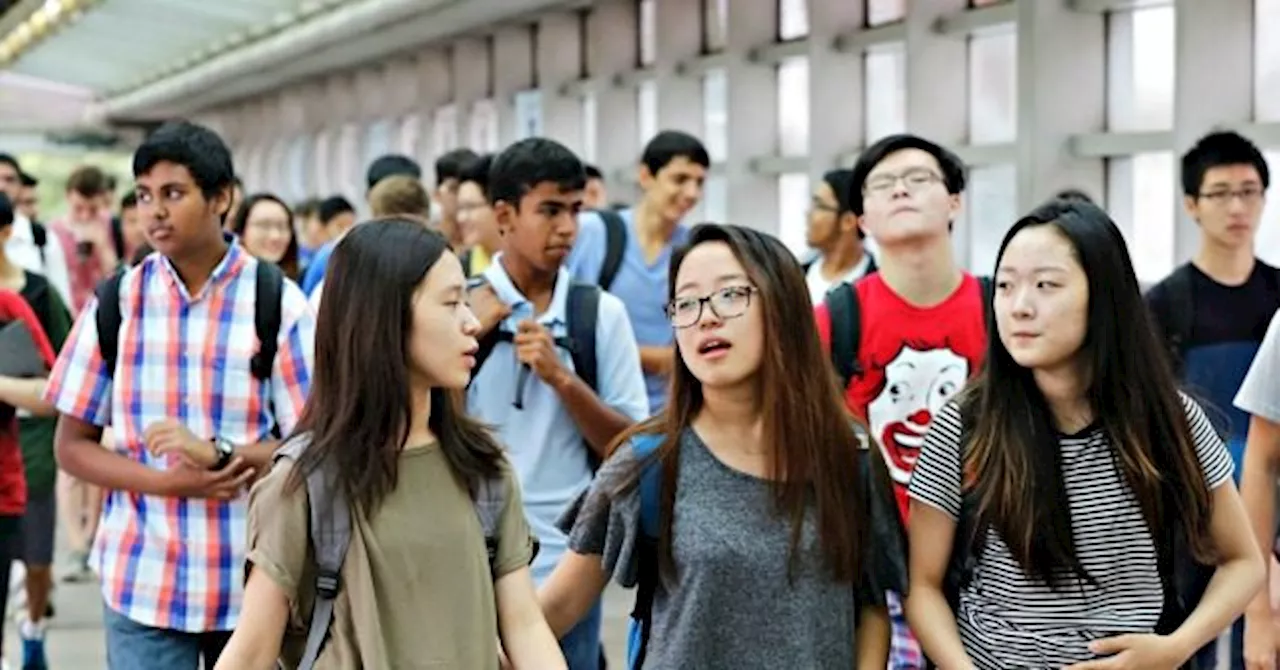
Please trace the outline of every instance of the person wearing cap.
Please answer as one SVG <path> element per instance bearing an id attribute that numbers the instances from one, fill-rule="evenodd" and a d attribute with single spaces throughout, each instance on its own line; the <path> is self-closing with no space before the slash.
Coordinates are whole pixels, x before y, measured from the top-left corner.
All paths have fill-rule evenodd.
<path id="1" fill-rule="evenodd" d="M 398 154 L 386 154 L 375 159 L 370 165 L 366 174 L 367 198 L 377 184 L 388 177 L 402 175 L 417 179 L 421 179 L 421 167 L 417 162 L 406 156 Z M 302 283 L 303 290 L 310 294 L 314 293 L 324 280 L 328 260 L 337 244 L 342 239 L 340 235 L 327 243 L 316 252 L 308 265 Z"/>

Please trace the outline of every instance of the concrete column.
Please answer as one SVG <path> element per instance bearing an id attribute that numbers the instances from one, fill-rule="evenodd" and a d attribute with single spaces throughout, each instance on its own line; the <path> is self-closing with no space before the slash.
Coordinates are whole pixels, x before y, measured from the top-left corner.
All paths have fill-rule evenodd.
<path id="1" fill-rule="evenodd" d="M 435 133 L 436 113 L 438 108 L 448 103 L 452 96 L 452 70 L 449 51 L 438 48 L 429 48 L 418 52 L 415 63 L 415 73 L 418 83 L 418 93 L 414 108 L 420 116 L 419 132 L 420 136 L 419 144 L 420 150 L 418 154 L 423 160 L 424 179 L 426 184 L 435 185 L 434 163 L 437 153 L 434 141 Z"/>
<path id="2" fill-rule="evenodd" d="M 458 117 L 458 135 L 462 146 L 469 145 L 474 104 L 491 96 L 493 90 L 491 78 L 490 55 L 487 40 L 483 38 L 464 38 L 454 42 L 451 67 L 453 82 L 453 102 L 456 106 Z"/>
<path id="3" fill-rule="evenodd" d="M 776 67 L 748 62 L 747 55 L 752 48 L 774 41 L 777 36 L 777 17 L 776 0 L 736 0 L 728 5 L 728 38 L 725 52 L 729 64 L 726 68 L 728 95 L 728 161 L 726 166 L 728 221 L 776 234 L 780 233 L 779 218 L 778 178 L 774 175 L 757 173 L 751 169 L 751 157 L 773 155 L 778 149 L 778 108 Z"/>
<path id="4" fill-rule="evenodd" d="M 812 0 L 809 4 L 810 133 L 809 159 L 811 180 L 815 185 L 825 171 L 837 166 L 840 155 L 865 145 L 864 58 L 862 51 L 842 53 L 832 48 L 836 35 L 864 26 L 865 16 L 863 3 Z"/>
<path id="5" fill-rule="evenodd" d="M 617 74 L 635 70 L 638 39 L 636 3 L 626 0 L 613 0 L 594 7 L 588 21 L 588 69 L 592 80 L 604 82 L 596 94 L 596 136 L 597 162 L 601 170 L 607 174 L 614 174 L 623 169 L 632 169 L 638 162 L 641 148 L 637 146 L 638 121 L 636 89 L 629 87 L 617 87 L 612 80 Z M 637 194 L 632 184 L 616 183 L 609 184 L 620 200 L 633 200 Z"/>
<path id="6" fill-rule="evenodd" d="M 516 123 L 515 94 L 534 87 L 536 60 L 534 56 L 534 39 L 533 34 L 536 24 L 519 24 L 502 28 L 495 34 L 494 53 L 494 90 L 493 99 L 498 114 L 500 146 L 506 146 L 515 140 Z"/>
<path id="7" fill-rule="evenodd" d="M 1105 128 L 1106 85 L 1106 24 L 1104 15 L 1071 11 L 1064 3 L 1020 2 L 1017 6 L 1018 99 L 1017 168 L 1018 212 L 1026 211 L 1059 190 L 1068 187 L 1080 188 L 1100 198 L 1105 191 L 1105 172 L 1102 159 L 1074 157 L 1069 149 L 1069 138 L 1074 134 L 1100 132 Z"/>
<path id="8" fill-rule="evenodd" d="M 401 57 L 387 64 L 385 80 L 384 103 L 385 110 L 389 117 L 396 118 L 402 118 L 406 115 L 417 111 L 415 107 L 420 95 L 420 81 L 417 75 L 417 66 L 416 59 L 409 57 Z"/>
<path id="9" fill-rule="evenodd" d="M 580 155 L 585 151 L 581 99 L 575 95 L 561 95 L 562 86 L 579 79 L 584 71 L 583 44 L 581 30 L 582 15 L 577 12 L 557 12 L 540 18 L 536 58 L 538 84 L 542 92 L 543 135 L 562 143 Z"/>
<path id="10" fill-rule="evenodd" d="M 1252 0 L 1216 0 L 1209 4 L 1196 0 L 1175 0 L 1175 32 L 1174 164 L 1176 172 L 1180 156 L 1202 136 L 1217 127 L 1243 124 L 1252 121 L 1253 49 L 1251 34 L 1254 14 Z M 1174 232 L 1174 265 L 1191 259 L 1200 242 L 1198 225 L 1184 211 L 1180 175 L 1174 174 L 1177 220 Z"/>
<path id="11" fill-rule="evenodd" d="M 656 34 L 657 46 L 654 70 L 656 78 L 658 109 L 657 124 L 659 130 L 681 130 L 697 136 L 702 136 L 703 124 L 702 90 L 700 77 L 679 77 L 675 71 L 676 63 L 700 55 L 702 38 L 702 16 L 701 3 L 684 0 L 658 0 L 656 4 Z M 645 143 L 650 138 L 642 138 Z"/>
<path id="12" fill-rule="evenodd" d="M 957 146 L 967 141 L 967 102 L 968 98 L 967 53 L 967 40 L 962 37 L 940 35 L 934 28 L 938 18 L 964 10 L 968 5 L 967 0 L 933 0 L 929 2 L 908 2 L 905 22 L 907 35 L 906 44 L 907 131 L 949 146 Z"/>

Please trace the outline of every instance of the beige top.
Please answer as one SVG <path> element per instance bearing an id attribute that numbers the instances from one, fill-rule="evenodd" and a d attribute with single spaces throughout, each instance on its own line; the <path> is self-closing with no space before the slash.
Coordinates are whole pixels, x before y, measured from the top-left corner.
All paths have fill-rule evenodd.
<path id="1" fill-rule="evenodd" d="M 486 549 L 479 520 L 467 490 L 453 474 L 442 451 L 432 446 L 404 451 L 401 457 L 398 484 L 371 519 L 360 513 L 352 514 L 352 538 L 341 572 L 342 587 L 336 599 L 330 635 L 317 661 L 316 670 L 363 668 L 369 670 L 455 669 L 498 670 L 496 606 Z M 282 460 L 250 493 L 248 566 L 262 568 L 289 597 L 291 611 L 280 658 L 288 669 L 296 667 L 302 655 L 315 595 L 314 581 L 317 569 L 308 534 L 309 518 L 305 487 L 287 496 L 283 487 L 293 463 Z M 530 564 L 534 542 L 523 512 L 519 486 L 509 467 L 503 467 L 507 498 L 499 525 L 499 541 L 495 571 L 499 577 Z"/>

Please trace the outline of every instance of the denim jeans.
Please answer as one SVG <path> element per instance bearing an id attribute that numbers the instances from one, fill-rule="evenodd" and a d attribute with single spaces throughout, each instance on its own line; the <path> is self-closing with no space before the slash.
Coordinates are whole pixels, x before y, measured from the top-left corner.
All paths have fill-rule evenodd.
<path id="1" fill-rule="evenodd" d="M 598 600 L 587 615 L 573 628 L 561 638 L 560 645 L 568 666 L 569 670 L 600 670 L 601 650 L 600 638 L 602 618 L 602 604 Z"/>
<path id="2" fill-rule="evenodd" d="M 230 637 L 232 631 L 218 631 L 194 633 L 150 627 L 131 620 L 104 604 L 104 618 L 108 668 L 112 670 L 196 670 L 201 667 L 201 659 L 205 670 L 212 670 L 218 658 Z"/>

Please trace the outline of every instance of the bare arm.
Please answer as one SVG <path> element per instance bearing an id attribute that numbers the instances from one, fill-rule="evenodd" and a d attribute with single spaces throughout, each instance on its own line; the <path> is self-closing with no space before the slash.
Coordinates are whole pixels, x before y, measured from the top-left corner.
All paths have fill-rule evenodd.
<path id="1" fill-rule="evenodd" d="M 640 346 L 639 350 L 642 370 L 647 374 L 666 376 L 670 375 L 673 369 L 675 352 L 673 346 Z"/>
<path id="2" fill-rule="evenodd" d="M 583 555 L 570 550 L 564 554 L 550 576 L 544 583 L 537 594 L 543 614 L 555 637 L 559 639 L 569 632 L 588 612 L 601 595 L 607 584 L 608 578 L 598 555 Z"/>
<path id="3" fill-rule="evenodd" d="M 1257 541 L 1263 553 L 1271 553 L 1275 538 L 1274 483 L 1280 475 L 1280 425 L 1259 416 L 1254 416 L 1250 423 L 1242 471 L 1240 494 Z M 1250 602 L 1245 615 L 1252 620 L 1256 616 L 1259 624 L 1270 626 L 1271 610 L 1268 594 L 1265 589 Z"/>
<path id="4" fill-rule="evenodd" d="M 219 658 L 214 670 L 270 670 L 276 667 L 289 614 L 289 601 L 284 591 L 262 570 L 252 569 L 246 585 L 239 623 Z"/>
<path id="5" fill-rule="evenodd" d="M 24 379 L 0 376 L 0 402 L 2 402 L 27 411 L 38 416 L 54 416 L 56 412 L 52 404 L 43 398 L 47 380 L 43 378 Z"/>
<path id="6" fill-rule="evenodd" d="M 1241 499 L 1233 483 L 1229 481 L 1213 490 L 1211 532 L 1213 544 L 1222 559 L 1196 608 L 1169 638 L 1184 654 L 1179 657 L 1187 658 L 1210 641 L 1233 622 L 1262 587 L 1265 575 L 1265 566 Z"/>
<path id="7" fill-rule="evenodd" d="M 525 567 L 506 574 L 495 582 L 495 593 L 498 615 L 499 634 L 508 659 L 516 670 L 528 669 L 551 670 L 567 667 L 558 645 L 541 612 L 529 569 Z"/>
<path id="8" fill-rule="evenodd" d="M 955 617 L 945 596 L 943 586 L 955 534 L 956 522 L 944 512 L 924 503 L 913 500 L 910 507 L 909 544 L 909 593 L 905 605 L 907 618 L 925 653 L 942 670 L 970 670 L 975 667 L 963 647 Z"/>
<path id="9" fill-rule="evenodd" d="M 859 623 L 856 633 L 857 651 L 857 669 L 862 670 L 881 670 L 887 666 L 890 649 L 891 628 L 887 608 L 882 606 L 875 607 L 862 607 L 859 616 Z"/>
<path id="10" fill-rule="evenodd" d="M 619 434 L 633 424 L 633 420 L 604 403 L 600 398 L 583 380 L 573 373 L 568 372 L 556 379 L 552 386 L 582 434 L 591 447 L 602 459 L 608 457 L 607 448 Z"/>

